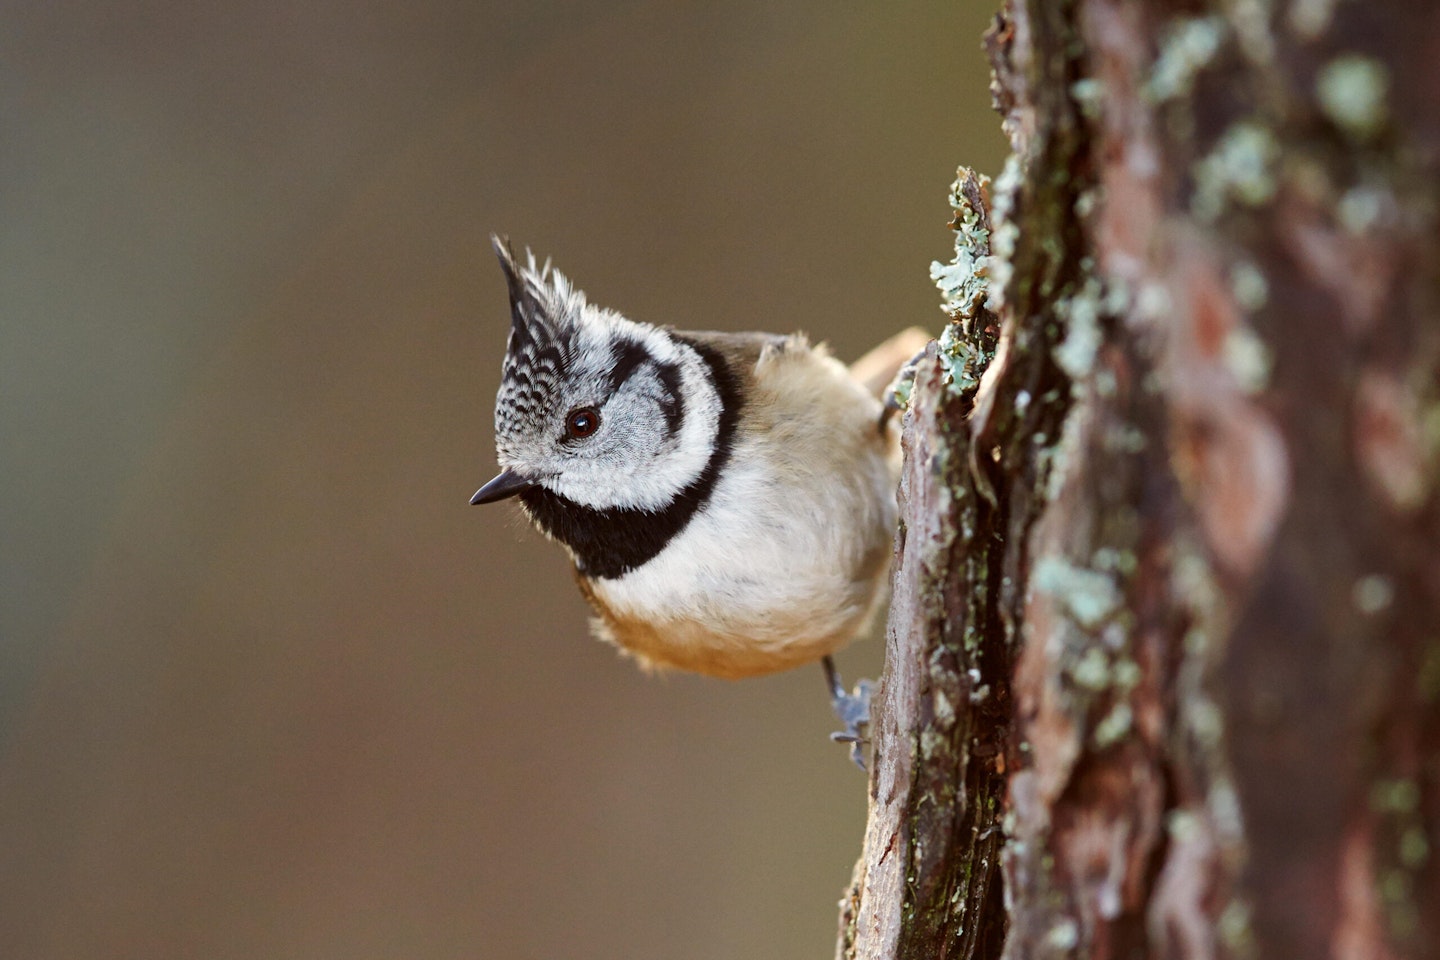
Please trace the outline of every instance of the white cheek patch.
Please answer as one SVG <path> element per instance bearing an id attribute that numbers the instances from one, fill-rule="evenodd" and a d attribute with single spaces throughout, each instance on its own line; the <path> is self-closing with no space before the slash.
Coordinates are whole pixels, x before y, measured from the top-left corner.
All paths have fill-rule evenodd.
<path id="1" fill-rule="evenodd" d="M 669 503 L 682 490 L 699 479 L 716 451 L 722 408 L 722 401 L 706 364 L 692 351 L 686 351 L 690 354 L 681 365 L 681 381 L 680 392 L 684 408 L 683 420 L 672 450 L 641 475 L 637 475 L 648 492 L 644 509 L 656 509 Z"/>
<path id="2" fill-rule="evenodd" d="M 559 474 L 543 482 L 546 487 L 578 504 L 597 509 L 624 509 L 657 512 L 673 504 L 678 494 L 700 479 L 715 452 L 723 404 L 706 363 L 692 348 L 677 343 L 661 331 L 635 324 L 613 316 L 605 318 L 617 326 L 624 324 L 623 335 L 640 340 L 655 362 L 675 365 L 679 371 L 679 392 L 683 413 L 678 433 L 671 435 L 658 400 L 641 404 L 641 409 L 623 410 L 625 404 L 609 404 L 602 412 L 602 425 L 593 442 L 608 445 L 599 455 L 570 457 Z M 622 437 L 612 431 L 629 431 Z"/>

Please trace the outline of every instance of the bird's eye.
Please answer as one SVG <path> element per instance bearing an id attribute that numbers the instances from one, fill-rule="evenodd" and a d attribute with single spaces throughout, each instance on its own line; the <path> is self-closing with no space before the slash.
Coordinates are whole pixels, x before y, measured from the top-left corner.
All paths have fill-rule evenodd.
<path id="1" fill-rule="evenodd" d="M 571 411 L 566 418 L 566 426 L 567 436 L 573 439 L 583 439 L 593 435 L 600 425 L 600 419 L 598 411 L 593 408 L 586 407 Z"/>

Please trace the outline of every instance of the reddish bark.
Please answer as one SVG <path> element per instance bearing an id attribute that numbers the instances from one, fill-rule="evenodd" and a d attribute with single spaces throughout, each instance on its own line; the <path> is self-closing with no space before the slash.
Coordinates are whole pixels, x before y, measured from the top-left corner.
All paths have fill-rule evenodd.
<path id="1" fill-rule="evenodd" d="M 993 195 L 995 260 L 988 262 L 1001 343 L 976 392 L 949 388 L 923 369 L 911 404 L 905 522 L 877 735 L 871 830 L 850 903 L 841 956 L 1430 957 L 1440 955 L 1440 217 L 1440 10 L 1421 4 L 1168 4 L 1097 0 L 1060 4 L 1014 0 L 989 36 L 999 105 L 1016 154 Z M 953 880 L 988 868 L 957 825 L 982 833 L 1003 825 L 1002 871 L 974 889 Z M 980 813 L 1003 784 L 1003 820 Z M 935 702 L 960 714 L 937 728 Z M 959 645 L 944 638 L 970 628 L 983 634 Z M 871 884 L 893 867 L 886 893 Z"/>

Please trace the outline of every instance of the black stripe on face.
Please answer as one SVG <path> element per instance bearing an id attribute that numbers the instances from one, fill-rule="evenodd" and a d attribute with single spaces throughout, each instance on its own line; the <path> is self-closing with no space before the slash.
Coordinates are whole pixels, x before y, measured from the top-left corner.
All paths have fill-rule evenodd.
<path id="1" fill-rule="evenodd" d="M 619 340 L 612 349 L 612 366 L 608 375 L 610 396 L 615 394 L 641 366 L 652 361 L 652 357 L 642 344 L 633 340 Z"/>
<path id="2" fill-rule="evenodd" d="M 704 362 L 707 375 L 720 397 L 721 408 L 714 449 L 701 474 L 673 498 L 668 506 L 654 512 L 636 509 L 599 509 L 583 506 L 537 485 L 518 495 L 530 517 L 543 531 L 571 548 L 577 571 L 585 577 L 618 578 L 657 556 L 688 524 L 695 514 L 708 503 L 719 475 L 730 456 L 743 399 L 737 380 L 722 356 L 708 347 L 671 333 L 672 337 L 696 351 Z M 677 430 L 685 412 L 677 389 L 670 394 L 676 398 Z M 675 388 L 679 386 L 679 369 L 674 371 Z"/>
<path id="3" fill-rule="evenodd" d="M 679 366 L 674 364 L 661 364 L 657 370 L 664 393 L 660 399 L 662 413 L 665 418 L 670 437 L 677 437 L 684 423 L 685 411 L 684 397 L 681 388 L 681 372 Z"/>
<path id="4" fill-rule="evenodd" d="M 653 366 L 663 391 L 657 399 L 666 422 L 667 430 L 671 437 L 677 436 L 684 422 L 684 400 L 681 388 L 681 371 L 678 364 L 661 362 L 655 359 L 640 342 L 632 340 L 621 340 L 612 349 L 612 366 L 607 376 L 609 387 L 608 396 L 614 396 L 636 372 L 645 366 Z"/>

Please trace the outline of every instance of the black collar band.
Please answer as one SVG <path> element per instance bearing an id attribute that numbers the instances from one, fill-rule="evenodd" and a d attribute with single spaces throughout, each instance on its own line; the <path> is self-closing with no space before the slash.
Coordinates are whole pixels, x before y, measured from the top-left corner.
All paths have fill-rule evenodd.
<path id="1" fill-rule="evenodd" d="M 701 474 L 658 511 L 619 508 L 600 509 L 584 506 L 537 485 L 518 494 L 530 516 L 545 532 L 570 547 L 578 573 L 586 577 L 618 578 L 655 557 L 686 527 L 694 515 L 708 503 L 721 470 L 729 459 L 743 399 L 737 380 L 723 357 L 710 347 L 671 332 L 669 336 L 694 350 L 705 363 L 708 375 L 720 398 L 721 413 L 714 449 Z"/>

